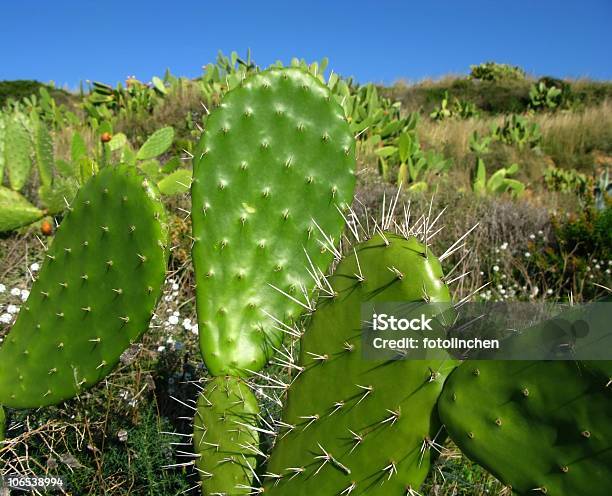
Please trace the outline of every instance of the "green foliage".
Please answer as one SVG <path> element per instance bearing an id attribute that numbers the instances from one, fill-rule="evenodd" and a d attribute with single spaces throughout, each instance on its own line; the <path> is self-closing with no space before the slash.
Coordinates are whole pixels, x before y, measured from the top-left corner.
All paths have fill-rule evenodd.
<path id="1" fill-rule="evenodd" d="M 534 122 L 529 122 L 525 117 L 514 114 L 508 118 L 505 118 L 501 125 L 494 126 L 491 131 L 493 138 L 501 142 L 509 145 L 516 146 L 521 150 L 526 147 L 530 148 L 534 148 L 540 145 L 542 137 L 539 125 Z"/>
<path id="2" fill-rule="evenodd" d="M 4 440 L 6 423 L 6 418 L 4 410 L 2 406 L 0 404 L 0 447 L 1 445 Z"/>
<path id="3" fill-rule="evenodd" d="M 609 203 L 603 210 L 598 210 L 592 207 L 587 207 L 581 210 L 579 214 L 570 215 L 566 217 L 554 217 L 552 225 L 554 233 L 558 243 L 565 252 L 570 253 L 575 257 L 593 258 L 601 260 L 612 260 L 612 207 Z M 572 259 L 572 264 L 578 263 L 578 259 Z"/>
<path id="4" fill-rule="evenodd" d="M 470 78 L 485 81 L 517 80 L 525 79 L 525 72 L 521 67 L 505 64 L 501 64 L 493 62 L 485 62 L 485 63 L 470 66 Z"/>
<path id="5" fill-rule="evenodd" d="M 472 102 L 466 101 L 462 101 L 454 97 L 452 107 L 449 108 L 449 101 L 448 92 L 445 91 L 439 107 L 435 109 L 430 113 L 430 117 L 434 120 L 442 120 L 453 117 L 463 119 L 467 119 L 475 117 L 479 114 L 476 105 Z"/>
<path id="6" fill-rule="evenodd" d="M 54 158 L 53 141 L 46 124 L 41 119 L 35 119 L 33 123 L 34 131 L 34 144 L 36 160 L 41 183 L 44 186 L 50 187 L 53 182 Z"/>
<path id="7" fill-rule="evenodd" d="M 564 193 L 574 193 L 583 198 L 590 194 L 592 182 L 587 175 L 579 172 L 574 169 L 564 169 L 553 166 L 549 166 L 544 173 L 544 181 L 548 190 L 552 191 L 556 191 Z"/>
<path id="8" fill-rule="evenodd" d="M 0 376 L 0 403 L 13 408 L 34 408 L 58 403 L 72 397 L 93 386 L 111 372 L 126 348 L 146 330 L 164 281 L 167 258 L 167 236 L 163 206 L 145 179 L 127 165 L 114 168 L 106 168 L 88 182 L 79 192 L 71 208 L 58 229 L 43 266 L 22 311 L 0 350 L 0 361 L 3 365 L 3 372 Z"/>
<path id="9" fill-rule="evenodd" d="M 513 164 L 507 168 L 501 168 L 496 171 L 487 178 L 487 173 L 485 164 L 483 158 L 477 156 L 473 179 L 473 192 L 480 196 L 487 195 L 497 195 L 506 193 L 510 193 L 514 197 L 518 197 L 522 195 L 525 189 L 525 185 L 518 180 L 509 178 L 520 170 L 518 164 Z"/>
<path id="10" fill-rule="evenodd" d="M 193 259 L 198 290 L 196 294 L 201 348 L 208 369 L 214 375 L 228 374 L 241 375 L 260 370 L 282 341 L 284 333 L 269 315 L 288 321 L 298 317 L 303 308 L 279 292 L 275 287 L 297 299 L 303 287 L 311 295 L 311 283 L 306 255 L 314 266 L 324 271 L 333 256 L 320 247 L 326 243 L 319 230 L 338 240 L 344 221 L 337 209 L 343 210 L 352 200 L 354 185 L 355 150 L 354 139 L 341 109 L 330 96 L 329 90 L 316 78 L 298 68 L 269 70 L 252 76 L 241 85 L 225 95 L 223 105 L 214 110 L 208 118 L 205 131 L 194 153 L 194 178 L 192 187 Z"/>
<path id="11" fill-rule="evenodd" d="M 529 94 L 531 108 L 538 110 L 541 109 L 554 109 L 560 106 L 562 102 L 562 90 L 554 86 L 548 87 L 542 80 L 536 84 L 532 84 Z"/>

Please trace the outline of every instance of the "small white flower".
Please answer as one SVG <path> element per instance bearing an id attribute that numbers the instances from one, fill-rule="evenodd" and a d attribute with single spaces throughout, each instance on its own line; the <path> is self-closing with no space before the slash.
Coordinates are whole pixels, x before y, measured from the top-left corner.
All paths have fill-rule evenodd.
<path id="1" fill-rule="evenodd" d="M 602 267 L 598 264 L 596 264 L 595 267 L 596 269 L 600 269 Z"/>
<path id="2" fill-rule="evenodd" d="M 611 269 L 606 269 L 606 274 L 610 274 L 611 273 Z"/>
<path id="3" fill-rule="evenodd" d="M 494 272 L 498 272 L 499 270 L 499 266 L 495 265 L 494 267 L 493 265 L 493 270 Z"/>
<path id="4" fill-rule="evenodd" d="M 40 268 L 40 267 L 39 263 L 35 262 L 36 263 L 31 264 L 30 269 L 31 272 L 37 272 Z"/>
<path id="5" fill-rule="evenodd" d="M 6 290 L 6 286 L 4 284 L 0 284 L 0 293 L 4 293 Z"/>
<path id="6" fill-rule="evenodd" d="M 171 336 L 167 338 L 166 343 L 169 344 L 174 344 L 175 342 L 174 338 Z"/>
<path id="7" fill-rule="evenodd" d="M 164 297 L 164 301 L 168 302 L 173 300 L 172 295 L 167 295 L 165 296 Z"/>
<path id="8" fill-rule="evenodd" d="M 171 315 L 168 319 L 168 323 L 171 325 L 175 325 L 179 322 L 179 318 L 175 315 Z"/>
<path id="9" fill-rule="evenodd" d="M 1 315 L 0 316 L 0 322 L 6 324 L 7 324 L 11 323 L 13 316 L 9 313 L 5 313 Z"/>
<path id="10" fill-rule="evenodd" d="M 173 291 L 172 294 L 173 298 L 174 297 L 178 296 L 179 292 L 177 291 Z"/>
<path id="11" fill-rule="evenodd" d="M 22 289 L 20 293 L 20 298 L 21 296 L 22 301 L 26 301 L 29 296 L 30 292 L 30 291 L 26 289 Z"/>
<path id="12" fill-rule="evenodd" d="M 544 234 L 545 233 L 541 230 L 539 230 L 538 233 L 538 235 L 543 236 Z"/>
<path id="13" fill-rule="evenodd" d="M 20 288 L 16 288 L 16 287 L 11 289 L 10 294 L 13 296 L 20 296 L 21 292 Z"/>
<path id="14" fill-rule="evenodd" d="M 506 242 L 504 242 L 500 247 L 501 250 L 506 250 L 508 247 L 508 243 Z"/>
<path id="15" fill-rule="evenodd" d="M 533 240 L 537 237 L 533 234 L 530 234 L 529 237 L 529 238 Z"/>
<path id="16" fill-rule="evenodd" d="M 547 291 L 548 296 L 549 295 L 552 295 L 553 293 L 553 289 L 550 289 L 550 287 Z"/>
<path id="17" fill-rule="evenodd" d="M 198 335 L 198 324 L 193 324 L 191 327 L 191 331 L 194 335 Z"/>
<path id="18" fill-rule="evenodd" d="M 531 256 L 530 252 L 525 252 L 525 254 L 524 254 L 526 258 L 532 257 Z"/>
<path id="19" fill-rule="evenodd" d="M 19 307 L 15 306 L 17 305 L 10 304 L 7 308 L 7 312 L 10 314 L 15 314 L 19 312 Z"/>
<path id="20" fill-rule="evenodd" d="M 501 290 L 500 288 L 500 292 L 503 296 L 506 292 L 506 290 L 502 288 Z"/>
<path id="21" fill-rule="evenodd" d="M 180 315 L 179 311 L 175 311 L 174 310 L 173 315 L 178 317 Z"/>
<path id="22" fill-rule="evenodd" d="M 480 275 L 483 276 L 484 276 L 484 272 L 482 271 L 480 271 Z"/>
<path id="23" fill-rule="evenodd" d="M 164 346 L 158 346 L 157 351 L 161 353 L 161 352 L 165 351 L 166 347 Z"/>
<path id="24" fill-rule="evenodd" d="M 177 283 L 173 283 L 172 286 L 172 290 L 176 291 L 177 290 L 179 289 L 179 285 Z"/>
<path id="25" fill-rule="evenodd" d="M 190 330 L 192 326 L 191 321 L 191 319 L 187 318 L 185 320 L 184 318 L 182 325 L 185 330 Z"/>

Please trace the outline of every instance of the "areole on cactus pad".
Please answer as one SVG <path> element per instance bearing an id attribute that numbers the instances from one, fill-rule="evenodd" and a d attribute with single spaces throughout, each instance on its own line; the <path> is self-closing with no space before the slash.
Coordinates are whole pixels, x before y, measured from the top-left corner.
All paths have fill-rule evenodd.
<path id="1" fill-rule="evenodd" d="M 16 322 L 0 348 L 0 403 L 13 408 L 35 408 L 58 403 L 75 396 L 104 378 L 118 362 L 122 353 L 146 330 L 158 299 L 165 276 L 167 256 L 167 235 L 164 209 L 150 183 L 131 166 L 106 167 L 82 187 L 56 233 L 54 240 L 45 255 L 45 261 Z"/>
<path id="2" fill-rule="evenodd" d="M 193 255 L 197 286 L 197 304 L 201 350 L 208 369 L 214 375 L 244 375 L 260 370 L 282 341 L 283 334 L 268 314 L 274 315 L 283 322 L 297 318 L 303 309 L 296 300 L 311 294 L 308 263 L 324 271 L 333 257 L 321 247 L 325 240 L 322 231 L 338 241 L 344 222 L 340 211 L 351 204 L 355 181 L 354 172 L 355 159 L 354 140 L 341 107 L 335 102 L 326 86 L 313 76 L 297 68 L 287 69 L 271 69 L 251 76 L 225 95 L 220 105 L 207 119 L 204 132 L 194 154 L 194 177 L 192 185 Z"/>

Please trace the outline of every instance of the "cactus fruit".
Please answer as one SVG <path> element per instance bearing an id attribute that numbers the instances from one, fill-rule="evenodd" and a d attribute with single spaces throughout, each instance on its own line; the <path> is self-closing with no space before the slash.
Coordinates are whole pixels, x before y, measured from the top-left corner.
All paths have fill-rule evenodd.
<path id="1" fill-rule="evenodd" d="M 439 413 L 452 439 L 466 455 L 484 467 L 519 495 L 546 494 L 550 496 L 578 495 L 601 496 L 608 495 L 612 486 L 612 437 L 610 430 L 609 416 L 612 407 L 609 374 L 586 362 L 562 361 L 466 361 L 450 375 L 439 401 Z"/>
<path id="2" fill-rule="evenodd" d="M 197 411 L 194 421 L 194 448 L 199 457 L 195 462 L 202 479 L 202 495 L 240 495 L 253 494 L 250 488 L 256 464 L 254 453 L 259 443 L 259 435 L 256 429 L 259 410 L 257 401 L 247 385 L 239 378 L 227 376 L 214 378 L 207 383 L 198 400 Z"/>
<path id="3" fill-rule="evenodd" d="M 6 419 L 4 410 L 2 406 L 0 404 L 0 442 L 1 444 L 4 439 L 5 433 Z"/>
<path id="4" fill-rule="evenodd" d="M 54 240 L 46 255 L 46 260 L 16 321 L 0 349 L 1 372 L 0 377 L 0 403 L 13 408 L 30 408 L 59 403 L 94 385 L 111 371 L 125 349 L 146 330 L 164 281 L 167 256 L 167 237 L 163 207 L 147 180 L 129 166 L 107 167 L 82 187 L 57 232 Z"/>
<path id="5" fill-rule="evenodd" d="M 403 496 L 417 490 L 428 473 L 441 426 L 437 418 L 436 403 L 445 378 L 455 365 L 454 361 L 444 359 L 371 361 L 363 359 L 360 332 L 362 302 L 410 301 L 450 302 L 449 290 L 442 280 L 440 263 L 425 246 L 414 237 L 406 238 L 386 233 L 378 235 L 356 247 L 355 252 L 341 261 L 329 280 L 335 296 L 322 298 L 302 339 L 298 366 L 303 370 L 291 384 L 279 434 L 269 462 L 265 495 L 334 495 Z"/>
<path id="6" fill-rule="evenodd" d="M 322 249 L 323 238 L 318 229 L 339 240 L 344 219 L 338 211 L 351 203 L 354 186 L 354 139 L 340 106 L 331 98 L 329 90 L 318 79 L 299 69 L 269 69 L 245 79 L 241 85 L 226 94 L 220 106 L 207 119 L 206 128 L 194 154 L 194 178 L 192 186 L 193 254 L 197 285 L 197 303 L 201 350 L 208 369 L 214 375 L 244 375 L 261 369 L 283 338 L 283 333 L 269 317 L 271 313 L 285 322 L 298 316 L 302 308 L 296 301 L 304 293 L 310 294 L 307 256 L 317 269 L 325 270 L 331 261 L 331 254 Z M 293 296 L 292 301 L 275 288 Z"/>

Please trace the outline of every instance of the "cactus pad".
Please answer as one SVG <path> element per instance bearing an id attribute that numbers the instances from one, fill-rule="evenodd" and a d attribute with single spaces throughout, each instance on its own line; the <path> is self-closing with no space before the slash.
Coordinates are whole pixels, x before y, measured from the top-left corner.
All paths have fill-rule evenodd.
<path id="1" fill-rule="evenodd" d="M 283 425 L 269 462 L 265 494 L 302 496 L 309 495 L 332 495 L 405 496 L 409 488 L 417 490 L 427 475 L 434 452 L 430 447 L 441 441 L 438 435 L 441 428 L 436 412 L 436 403 L 445 378 L 455 365 L 451 360 L 401 360 L 379 361 L 364 360 L 361 350 L 361 303 L 367 301 L 383 302 L 418 301 L 446 302 L 450 300 L 449 290 L 443 282 L 439 261 L 415 238 L 406 239 L 387 233 L 384 238 L 379 235 L 357 246 L 355 254 L 343 259 L 329 280 L 337 295 L 332 299 L 322 299 L 302 339 L 299 363 L 303 370 L 290 387 L 282 421 Z"/>
<path id="2" fill-rule="evenodd" d="M 111 371 L 125 349 L 146 330 L 164 281 L 167 254 L 164 209 L 147 180 L 126 166 L 105 169 L 87 182 L 79 192 L 69 212 L 58 229 L 38 278 L 35 282 L 15 324 L 0 349 L 1 372 L 0 377 L 0 403 L 13 408 L 30 408 L 59 403 L 94 385 Z"/>
<path id="3" fill-rule="evenodd" d="M 202 479 L 202 492 L 205 496 L 222 494 L 227 496 L 252 494 L 250 489 L 253 473 L 256 467 L 256 459 L 254 454 L 259 442 L 258 432 L 251 427 L 256 427 L 259 408 L 256 400 L 249 388 L 241 379 L 234 377 L 216 377 L 208 383 L 199 398 L 194 423 L 194 449 L 200 456 L 196 463 Z"/>
<path id="4" fill-rule="evenodd" d="M 543 494 L 550 496 L 581 495 L 598 496 L 608 495 L 612 486 L 612 436 L 609 419 L 612 408 L 612 393 L 608 374 L 588 363 L 567 361 L 548 362 L 526 361 L 470 361 L 462 363 L 449 377 L 439 401 L 439 413 L 451 437 L 465 454 L 488 470 L 517 493 L 526 495 Z"/>
<path id="5" fill-rule="evenodd" d="M 321 248 L 322 237 L 317 226 L 338 241 L 344 221 L 338 210 L 351 203 L 354 187 L 354 139 L 340 106 L 331 98 L 329 90 L 316 78 L 298 69 L 272 69 L 254 75 L 226 94 L 220 105 L 207 119 L 206 128 L 195 153 L 192 209 L 194 245 L 193 255 L 197 284 L 197 305 L 202 353 L 207 366 L 213 375 L 244 375 L 262 368 L 275 347 L 282 341 L 283 334 L 266 314 L 272 314 L 282 320 L 291 320 L 299 315 L 302 308 L 269 285 L 276 287 L 298 299 L 302 298 L 301 288 L 313 286 L 307 271 L 306 251 L 314 266 L 326 271 L 332 256 Z"/>
<path id="6" fill-rule="evenodd" d="M 0 406 L 0 443 L 4 440 L 6 421 L 6 419 L 4 410 L 2 406 Z"/>

